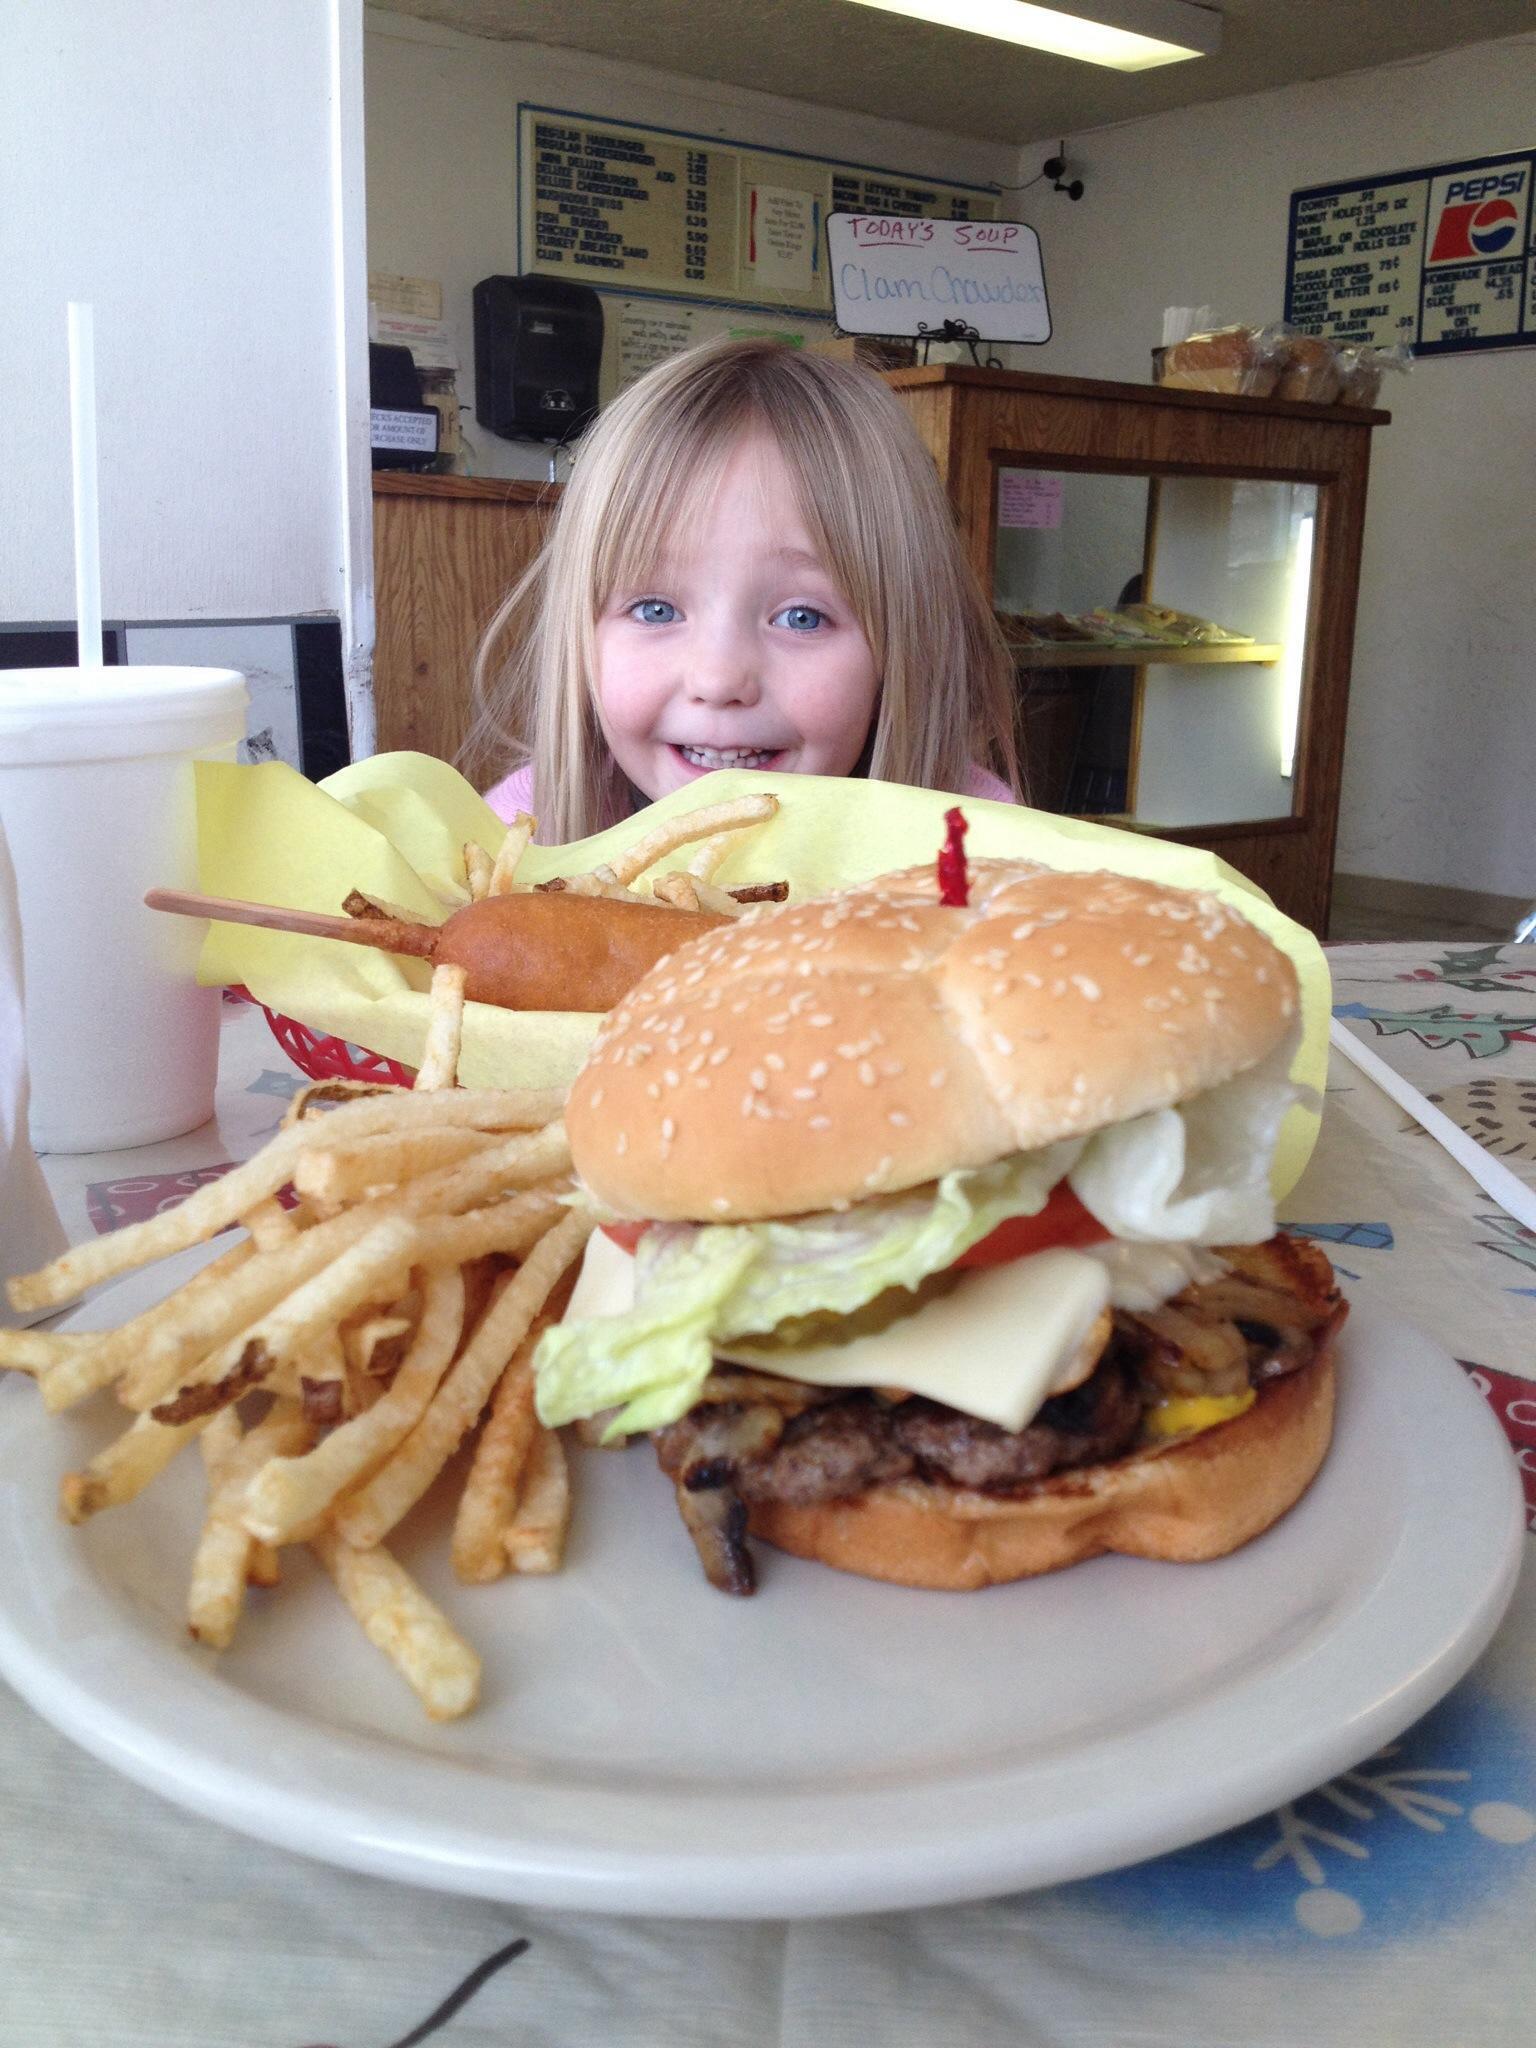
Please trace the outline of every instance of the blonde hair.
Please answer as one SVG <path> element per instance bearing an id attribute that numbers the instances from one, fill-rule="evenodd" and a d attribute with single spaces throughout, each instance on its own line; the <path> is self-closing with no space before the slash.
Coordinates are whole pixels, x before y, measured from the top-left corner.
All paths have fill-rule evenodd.
<path id="1" fill-rule="evenodd" d="M 615 590 L 640 586 L 653 574 L 662 545 L 705 513 L 732 452 L 749 432 L 765 433 L 783 459 L 812 543 L 855 614 L 873 654 L 881 689 L 867 758 L 870 777 L 959 792 L 972 763 L 983 762 L 1018 787 L 1012 662 L 967 558 L 936 469 L 900 399 L 874 375 L 858 368 L 766 341 L 707 343 L 661 363 L 610 404 L 584 439 L 543 550 L 492 618 L 474 667 L 478 717 L 464 754 L 469 765 L 489 774 L 531 761 L 543 840 L 566 843 L 625 816 L 630 792 L 600 730 L 595 689 L 594 624 Z M 498 664 L 497 649 L 511 642 L 511 659 Z"/>

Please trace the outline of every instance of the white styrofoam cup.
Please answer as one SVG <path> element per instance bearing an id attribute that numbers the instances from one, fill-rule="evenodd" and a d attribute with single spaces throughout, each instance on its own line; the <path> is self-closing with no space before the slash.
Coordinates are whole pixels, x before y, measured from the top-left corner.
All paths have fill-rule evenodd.
<path id="1" fill-rule="evenodd" d="M 247 694 L 242 676 L 230 670 L 144 666 L 0 671 L 0 809 L 14 865 L 21 918 L 33 1141 L 39 1152 L 108 1151 L 156 1142 L 195 1128 L 211 1116 L 217 1061 L 219 991 L 196 986 L 196 962 L 204 928 L 196 921 L 146 910 L 142 897 L 150 887 L 197 888 L 194 759 L 232 761 L 245 730 Z"/>

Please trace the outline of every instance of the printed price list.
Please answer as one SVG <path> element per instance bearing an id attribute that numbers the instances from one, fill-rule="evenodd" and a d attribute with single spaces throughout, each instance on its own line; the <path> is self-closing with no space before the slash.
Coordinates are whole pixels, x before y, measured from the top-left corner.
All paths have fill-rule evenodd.
<path id="1" fill-rule="evenodd" d="M 984 220 L 996 218 L 996 196 L 947 183 L 645 127 L 621 125 L 561 110 L 523 106 L 518 114 L 520 260 L 525 269 L 613 290 L 825 314 L 830 301 L 819 255 L 826 216 L 833 209 Z"/>
<path id="2" fill-rule="evenodd" d="M 735 287 L 736 169 L 731 154 L 604 128 L 541 118 L 532 130 L 533 268 L 605 283 L 638 271 L 659 287 L 724 292 Z"/>
<path id="3" fill-rule="evenodd" d="M 995 217 L 995 205 L 987 201 L 978 207 L 970 195 L 943 191 L 938 188 L 894 180 L 878 173 L 834 172 L 831 183 L 831 201 L 833 210 L 959 219 Z"/>
<path id="4" fill-rule="evenodd" d="M 1532 178 L 1536 160 L 1527 152 L 1297 192 L 1292 195 L 1285 317 L 1302 330 L 1346 342 L 1385 345 L 1406 341 L 1419 353 L 1445 353 L 1488 347 L 1536 345 L 1536 253 L 1533 249 Z"/>

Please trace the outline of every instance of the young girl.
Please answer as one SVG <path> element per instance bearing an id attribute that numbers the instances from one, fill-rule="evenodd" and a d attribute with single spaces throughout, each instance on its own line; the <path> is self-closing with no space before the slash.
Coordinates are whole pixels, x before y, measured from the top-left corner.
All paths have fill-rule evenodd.
<path id="1" fill-rule="evenodd" d="M 1017 802 L 1011 660 L 967 561 L 936 470 L 902 404 L 879 379 L 859 369 L 769 342 L 710 343 L 661 363 L 607 408 L 583 443 L 543 552 L 495 616 L 475 668 L 481 715 L 469 751 L 482 765 L 515 765 L 487 794 L 500 816 L 533 811 L 545 842 L 578 840 L 710 770 L 727 767 L 877 778 Z M 498 676 L 493 651 L 510 643 L 515 653 Z"/>

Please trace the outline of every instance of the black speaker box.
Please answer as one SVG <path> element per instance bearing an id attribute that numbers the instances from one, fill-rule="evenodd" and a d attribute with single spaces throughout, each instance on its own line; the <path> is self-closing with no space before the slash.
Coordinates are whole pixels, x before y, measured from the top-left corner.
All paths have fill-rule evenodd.
<path id="1" fill-rule="evenodd" d="M 596 414 L 603 335 L 603 311 L 598 293 L 588 286 L 542 277 L 491 276 L 474 286 L 475 410 L 478 422 L 501 437 L 564 441 L 580 433 Z"/>

